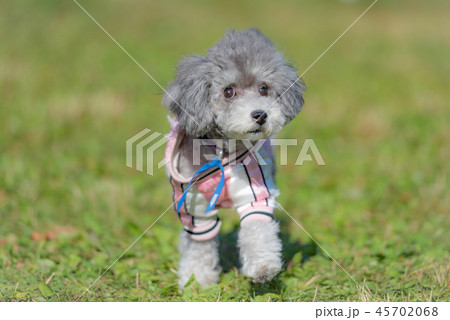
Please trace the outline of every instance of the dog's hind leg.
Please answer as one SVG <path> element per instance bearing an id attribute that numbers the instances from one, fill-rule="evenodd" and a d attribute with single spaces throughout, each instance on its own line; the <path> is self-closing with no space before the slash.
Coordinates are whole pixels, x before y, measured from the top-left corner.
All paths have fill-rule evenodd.
<path id="1" fill-rule="evenodd" d="M 278 223 L 274 221 L 270 222 L 256 220 L 247 222 L 241 226 L 238 236 L 238 245 L 240 249 L 241 272 L 245 275 L 251 277 L 255 283 L 264 283 L 269 281 L 280 272 L 282 265 L 282 256 L 281 258 L 282 243 L 278 236 L 279 228 Z"/>
<path id="2" fill-rule="evenodd" d="M 213 284 L 218 282 L 221 269 L 219 265 L 219 261 L 218 244 L 219 246 L 218 236 L 206 241 L 200 241 L 192 240 L 184 230 L 180 234 L 180 240 L 178 248 L 181 255 L 178 272 L 179 278 L 179 286 L 181 290 L 194 273 L 195 278 L 202 287 Z"/>

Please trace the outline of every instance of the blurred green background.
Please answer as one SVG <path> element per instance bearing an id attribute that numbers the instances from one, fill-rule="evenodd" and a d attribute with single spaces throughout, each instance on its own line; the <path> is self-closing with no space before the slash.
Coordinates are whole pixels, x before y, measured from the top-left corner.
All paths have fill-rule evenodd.
<path id="1" fill-rule="evenodd" d="M 304 109 L 298 117 L 280 133 L 279 138 L 314 139 L 327 166 L 307 162 L 301 167 L 293 165 L 301 146 L 290 148 L 289 165 L 279 167 L 277 180 L 281 193 L 279 203 L 367 290 L 363 292 L 282 210 L 276 214 L 281 223 L 287 269 L 270 283 L 258 286 L 237 272 L 235 236 L 239 223 L 236 213 L 226 211 L 221 214 L 224 225 L 221 232 L 223 274 L 219 284 L 201 290 L 194 281 L 182 293 L 178 291 L 176 274 L 178 254 L 175 249 L 181 226 L 171 209 L 82 297 L 83 301 L 368 301 L 449 301 L 449 214 L 450 204 L 448 180 L 449 143 L 450 1 L 381 0 L 303 77 L 307 87 Z M 171 189 L 161 169 L 152 177 L 125 166 L 125 141 L 144 128 L 164 133 L 170 129 L 161 102 L 161 89 L 72 1 L 0 1 L 0 301 L 74 301 L 171 203 Z M 187 54 L 202 54 L 230 28 L 258 27 L 303 71 L 370 5 L 370 1 L 305 0 L 255 1 L 105 1 L 79 1 L 163 87 L 173 78 L 177 61 Z M 163 158 L 162 148 L 155 157 Z"/>

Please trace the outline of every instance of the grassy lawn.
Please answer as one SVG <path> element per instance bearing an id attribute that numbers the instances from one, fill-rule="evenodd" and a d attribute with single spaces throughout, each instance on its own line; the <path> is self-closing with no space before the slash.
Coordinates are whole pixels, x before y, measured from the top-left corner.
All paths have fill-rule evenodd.
<path id="1" fill-rule="evenodd" d="M 289 147 L 288 166 L 279 166 L 277 184 L 281 190 L 280 203 L 366 291 L 363 291 L 283 210 L 276 213 L 281 225 L 286 267 L 277 278 L 265 285 L 256 285 L 238 273 L 236 237 L 239 221 L 235 212 L 222 211 L 221 247 L 224 272 L 218 285 L 200 289 L 194 280 L 182 293 L 177 290 L 177 240 L 181 226 L 171 208 L 171 188 L 161 169 L 153 177 L 125 166 L 125 141 L 145 128 L 164 133 L 170 129 L 161 102 L 161 91 L 73 1 L 5 1 L 0 4 L 0 301 L 74 301 L 105 270 L 168 208 L 168 212 L 79 299 L 88 301 L 449 301 L 450 189 L 448 184 L 450 100 L 450 38 L 449 1 L 381 0 L 303 77 L 308 88 L 302 113 L 280 133 L 279 138 L 314 139 L 327 165 L 321 167 L 310 161 L 301 166 L 293 165 L 302 145 Z M 259 27 L 303 71 L 337 38 L 358 15 L 368 7 L 371 1 L 293 0 L 267 1 L 90 1 L 78 1 L 164 86 L 173 78 L 177 61 L 185 54 L 204 53 L 229 28 Z M 162 148 L 155 157 L 162 159 Z"/>

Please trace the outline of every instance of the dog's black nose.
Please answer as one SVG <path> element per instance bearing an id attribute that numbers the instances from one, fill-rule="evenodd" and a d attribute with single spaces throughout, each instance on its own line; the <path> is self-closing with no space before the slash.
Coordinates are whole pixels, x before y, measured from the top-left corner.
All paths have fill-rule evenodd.
<path id="1" fill-rule="evenodd" d="M 256 110 L 251 113 L 251 117 L 254 119 L 257 124 L 262 125 L 265 123 L 268 116 L 266 112 L 262 110 Z"/>

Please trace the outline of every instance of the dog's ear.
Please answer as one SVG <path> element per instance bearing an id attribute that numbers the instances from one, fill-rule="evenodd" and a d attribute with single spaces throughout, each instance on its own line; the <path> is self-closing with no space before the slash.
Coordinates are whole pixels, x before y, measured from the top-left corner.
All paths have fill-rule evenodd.
<path id="1" fill-rule="evenodd" d="M 280 103 L 282 106 L 283 113 L 286 120 L 286 124 L 292 120 L 301 110 L 304 103 L 303 92 L 306 88 L 304 84 L 302 79 L 297 76 L 297 72 L 295 68 L 287 62 L 281 69 L 279 73 L 283 79 L 282 82 L 284 85 L 284 87 L 279 98 Z"/>
<path id="2" fill-rule="evenodd" d="M 177 117 L 180 127 L 186 130 L 187 134 L 198 137 L 206 133 L 210 128 L 213 122 L 213 114 L 209 104 L 209 92 L 211 85 L 211 70 L 213 65 L 207 58 L 199 56 L 190 56 L 181 61 L 178 66 L 176 76 L 165 93 L 163 99 L 164 106 Z"/>

